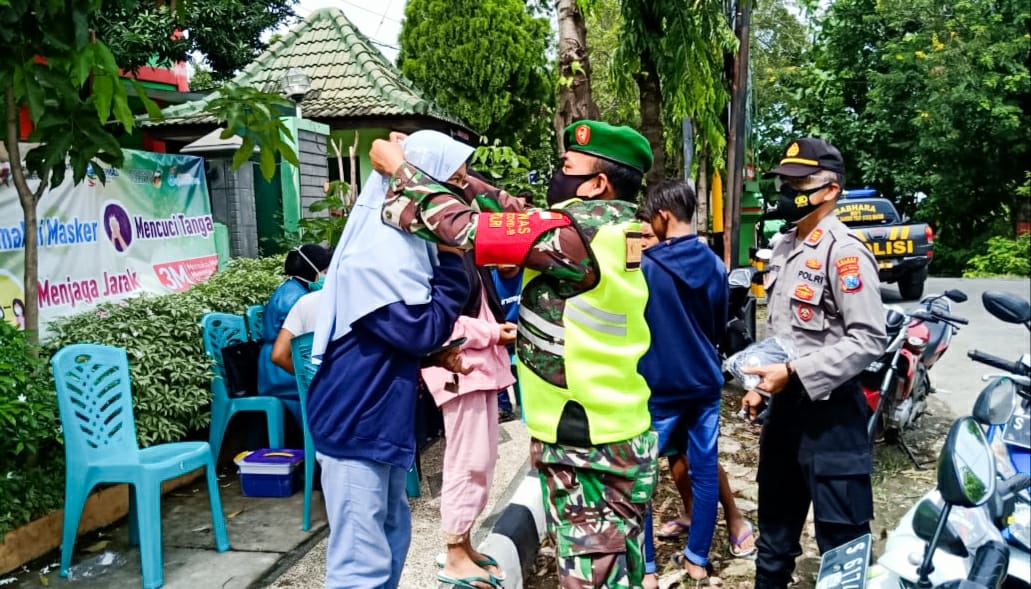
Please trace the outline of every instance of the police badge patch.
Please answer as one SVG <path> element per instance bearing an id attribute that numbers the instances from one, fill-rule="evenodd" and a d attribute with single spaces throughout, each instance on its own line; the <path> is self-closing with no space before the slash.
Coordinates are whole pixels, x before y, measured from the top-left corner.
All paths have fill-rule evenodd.
<path id="1" fill-rule="evenodd" d="M 802 304 L 798 305 L 797 310 L 797 314 L 800 320 L 804 322 L 810 321 L 813 317 L 813 309 L 812 305 L 806 304 Z"/>
<path id="2" fill-rule="evenodd" d="M 839 259 L 834 263 L 839 275 L 839 280 L 842 292 L 847 293 L 852 293 L 860 291 L 862 287 L 862 282 L 860 274 L 859 261 L 858 256 L 850 256 Z"/>

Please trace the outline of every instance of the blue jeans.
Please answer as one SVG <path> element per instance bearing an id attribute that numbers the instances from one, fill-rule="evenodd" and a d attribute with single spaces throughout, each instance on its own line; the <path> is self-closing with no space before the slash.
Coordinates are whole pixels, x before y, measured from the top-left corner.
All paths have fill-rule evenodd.
<path id="1" fill-rule="evenodd" d="M 708 557 L 716 524 L 719 485 L 718 478 L 718 447 L 720 398 L 709 401 L 683 403 L 675 408 L 650 405 L 653 427 L 659 435 L 660 455 L 673 455 L 686 453 L 689 461 L 693 500 L 690 531 L 683 555 L 694 564 L 705 567 L 709 561 Z M 645 560 L 654 568 L 654 546 L 652 538 L 652 517 L 649 509 L 645 523 Z"/>
<path id="2" fill-rule="evenodd" d="M 405 485 L 407 472 L 403 468 L 366 460 L 334 458 L 318 453 L 317 458 L 322 468 L 322 486 L 330 532 L 327 554 L 326 577 L 326 589 L 395 589 L 398 585 L 411 540 L 411 520 Z"/>

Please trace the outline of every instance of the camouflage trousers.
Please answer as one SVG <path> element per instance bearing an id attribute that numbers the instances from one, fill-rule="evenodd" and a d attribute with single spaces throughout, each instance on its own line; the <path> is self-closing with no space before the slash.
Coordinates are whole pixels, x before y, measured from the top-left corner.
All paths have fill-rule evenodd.
<path id="1" fill-rule="evenodd" d="M 583 448 L 545 443 L 538 440 L 531 441 L 531 460 L 539 472 L 547 515 L 548 532 L 555 546 L 560 586 L 565 589 L 607 588 L 612 589 L 638 589 L 641 585 L 644 573 L 643 530 L 645 507 L 651 498 L 657 475 L 657 436 L 652 430 L 626 441 Z"/>

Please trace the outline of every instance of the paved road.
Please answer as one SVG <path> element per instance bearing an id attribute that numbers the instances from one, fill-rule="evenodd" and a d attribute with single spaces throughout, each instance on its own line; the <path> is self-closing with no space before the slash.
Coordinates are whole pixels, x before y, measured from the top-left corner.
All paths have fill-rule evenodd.
<path id="1" fill-rule="evenodd" d="M 981 304 L 981 294 L 988 290 L 1008 292 L 1031 300 L 1031 282 L 1026 279 L 983 279 L 929 278 L 926 285 L 925 294 L 936 294 L 948 289 L 960 289 L 970 297 L 966 303 L 953 304 L 953 314 L 970 319 L 970 324 L 964 327 L 954 336 L 950 348 L 930 372 L 931 381 L 940 393 L 940 397 L 956 415 L 969 414 L 977 395 L 985 384 L 981 380 L 982 375 L 998 371 L 969 359 L 966 355 L 969 350 L 976 349 L 1012 360 L 1018 359 L 1021 354 L 1031 351 L 1031 333 L 1023 326 L 1004 323 L 990 315 Z M 884 285 L 882 289 L 882 300 L 886 303 L 896 303 L 905 308 L 912 306 L 912 302 L 902 300 L 895 285 Z"/>

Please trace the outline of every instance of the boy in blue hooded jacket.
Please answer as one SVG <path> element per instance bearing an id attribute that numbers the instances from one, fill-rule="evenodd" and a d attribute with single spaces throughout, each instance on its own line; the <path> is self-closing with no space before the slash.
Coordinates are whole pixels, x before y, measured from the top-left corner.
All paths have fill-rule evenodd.
<path id="1" fill-rule="evenodd" d="M 692 579 L 704 579 L 709 561 L 708 556 L 715 528 L 718 498 L 717 451 L 721 391 L 724 381 L 716 345 L 722 340 L 727 320 L 728 293 L 725 265 L 694 233 L 692 223 L 697 201 L 693 188 L 684 182 L 664 181 L 650 188 L 641 209 L 641 217 L 649 221 L 660 243 L 645 250 L 641 266 L 649 288 L 649 299 L 644 313 L 651 333 L 651 347 L 639 362 L 639 370 L 651 389 L 649 404 L 654 429 L 658 432 L 660 454 L 688 454 L 694 499 L 687 545 L 682 554 L 682 565 Z"/>

